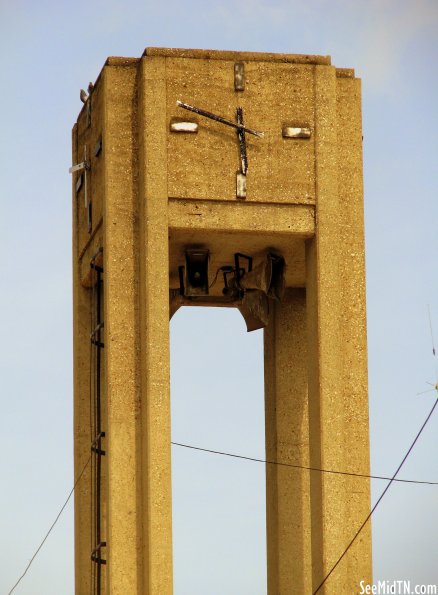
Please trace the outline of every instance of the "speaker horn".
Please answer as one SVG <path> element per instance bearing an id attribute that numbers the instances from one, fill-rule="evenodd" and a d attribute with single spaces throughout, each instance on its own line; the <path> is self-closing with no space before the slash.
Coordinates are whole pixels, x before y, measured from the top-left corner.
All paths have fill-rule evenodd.
<path id="1" fill-rule="evenodd" d="M 191 296 L 208 295 L 209 293 L 208 273 L 209 253 L 209 249 L 187 249 L 185 252 L 185 286 L 183 290 L 185 296 Z M 181 284 L 181 272 L 180 274 L 180 286 Z"/>
<path id="2" fill-rule="evenodd" d="M 269 321 L 269 301 L 265 293 L 260 290 L 247 290 L 245 293 L 240 306 L 238 308 L 242 315 L 247 326 L 247 331 L 249 332 L 266 327 Z"/>
<path id="3" fill-rule="evenodd" d="M 239 281 L 241 287 L 248 290 L 256 289 L 261 291 L 269 297 L 273 299 L 281 300 L 284 296 L 285 284 L 285 261 L 284 257 L 271 251 L 267 251 L 264 255 L 262 261 L 254 267 L 251 271 L 244 274 Z"/>

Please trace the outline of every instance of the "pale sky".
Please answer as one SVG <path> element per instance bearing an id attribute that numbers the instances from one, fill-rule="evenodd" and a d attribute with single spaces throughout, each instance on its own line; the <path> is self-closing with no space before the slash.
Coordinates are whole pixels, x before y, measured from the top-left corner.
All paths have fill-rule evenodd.
<path id="1" fill-rule="evenodd" d="M 363 107 L 370 410 L 372 473 L 392 475 L 433 404 L 435 392 L 415 396 L 436 381 L 427 308 L 430 303 L 434 331 L 438 340 L 437 214 L 438 150 L 438 3 L 434 0 L 315 0 L 168 1 L 154 2 L 99 0 L 58 1 L 0 0 L 0 32 L 2 91 L 0 99 L 2 194 L 1 207 L 2 287 L 0 298 L 1 326 L 1 366 L 0 467 L 3 479 L 0 494 L 0 594 L 7 593 L 24 569 L 73 485 L 72 444 L 71 182 L 68 171 L 71 162 L 71 128 L 80 109 L 79 90 L 95 79 L 108 55 L 140 56 L 146 46 L 189 47 L 331 55 L 336 67 L 353 67 L 363 82 Z M 173 448 L 175 595 L 265 595 L 264 465 Z M 237 311 L 192 309 L 179 311 L 172 322 L 172 440 L 263 458 L 263 415 L 262 332 L 247 334 Z M 399 579 L 438 584 L 438 486 L 393 485 L 373 518 L 374 580 Z M 71 502 L 15 594 L 31 595 L 73 595 L 73 508 Z M 438 482 L 438 417 L 433 417 L 400 476 Z M 385 483 L 373 482 L 373 502 L 377 499 Z M 205 373 L 198 375 L 192 362 L 201 362 Z"/>

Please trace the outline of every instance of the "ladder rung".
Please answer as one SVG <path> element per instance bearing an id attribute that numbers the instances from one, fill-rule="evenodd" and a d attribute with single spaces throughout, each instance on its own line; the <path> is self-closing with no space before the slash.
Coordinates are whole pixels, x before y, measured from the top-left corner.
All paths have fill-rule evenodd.
<path id="1" fill-rule="evenodd" d="M 93 338 L 91 338 L 91 343 L 96 346 L 100 348 L 104 348 L 104 343 Z"/>

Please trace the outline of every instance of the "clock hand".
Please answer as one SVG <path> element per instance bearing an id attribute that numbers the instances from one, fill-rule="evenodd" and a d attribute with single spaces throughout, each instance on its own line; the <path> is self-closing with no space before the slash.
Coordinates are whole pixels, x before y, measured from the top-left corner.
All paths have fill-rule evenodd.
<path id="1" fill-rule="evenodd" d="M 241 173 L 246 176 L 248 167 L 248 163 L 246 147 L 245 129 L 243 125 L 244 124 L 243 117 L 243 108 L 238 107 L 236 111 L 237 115 L 237 122 L 240 127 L 237 129 L 237 133 L 239 140 L 240 147 L 241 169 Z"/>
<path id="2" fill-rule="evenodd" d="M 256 131 L 254 130 L 235 123 L 222 117 L 212 113 L 190 105 L 183 102 L 177 99 L 177 105 L 187 110 L 198 114 L 229 126 L 249 133 L 261 138 L 261 137 L 265 136 L 263 132 Z"/>

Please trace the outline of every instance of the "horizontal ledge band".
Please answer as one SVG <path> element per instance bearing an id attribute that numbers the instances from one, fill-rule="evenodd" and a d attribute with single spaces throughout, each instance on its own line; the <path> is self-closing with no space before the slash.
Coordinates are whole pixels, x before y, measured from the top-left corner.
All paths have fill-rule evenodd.
<path id="1" fill-rule="evenodd" d="M 292 234 L 302 237 L 313 237 L 315 233 L 315 206 L 299 204 L 276 204 L 249 202 L 202 200 L 198 199 L 193 200 L 174 198 L 169 198 L 168 224 L 171 229 L 202 229 L 216 231 Z"/>

